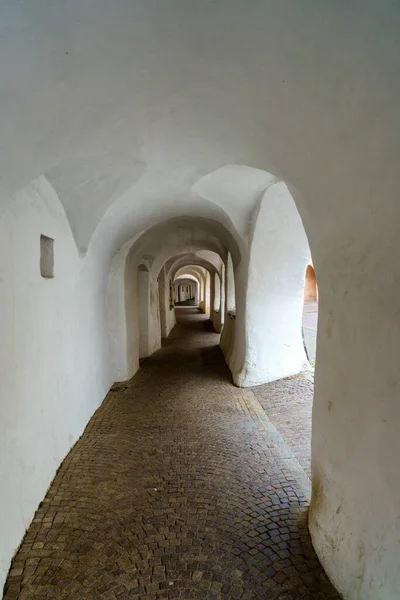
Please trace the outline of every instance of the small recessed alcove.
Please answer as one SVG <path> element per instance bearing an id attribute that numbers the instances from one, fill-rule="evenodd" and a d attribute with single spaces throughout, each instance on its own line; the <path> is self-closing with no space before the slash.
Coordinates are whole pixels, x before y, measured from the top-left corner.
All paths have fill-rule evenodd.
<path id="1" fill-rule="evenodd" d="M 40 272 L 43 278 L 54 278 L 54 239 L 51 238 L 42 234 L 40 237 Z"/>

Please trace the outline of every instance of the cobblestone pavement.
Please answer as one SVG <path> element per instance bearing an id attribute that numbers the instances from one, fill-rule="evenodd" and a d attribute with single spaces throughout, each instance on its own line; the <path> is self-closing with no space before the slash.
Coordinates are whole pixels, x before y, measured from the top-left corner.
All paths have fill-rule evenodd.
<path id="1" fill-rule="evenodd" d="M 311 477 L 311 427 L 313 392 L 313 384 L 306 376 L 301 375 L 291 377 L 253 388 L 254 393 L 267 415 L 303 468 L 309 477 Z"/>
<path id="2" fill-rule="evenodd" d="M 234 388 L 217 344 L 218 336 L 210 331 L 210 324 L 193 309 L 182 309 L 179 323 L 160 351 L 145 361 L 139 373 L 127 384 L 116 385 L 91 420 L 84 434 L 62 464 L 26 535 L 13 563 L 6 586 L 5 600 L 92 600 L 165 599 L 322 600 L 339 598 L 326 578 L 311 547 L 306 528 L 307 500 L 296 464 L 278 450 L 263 410 L 251 391 Z"/>

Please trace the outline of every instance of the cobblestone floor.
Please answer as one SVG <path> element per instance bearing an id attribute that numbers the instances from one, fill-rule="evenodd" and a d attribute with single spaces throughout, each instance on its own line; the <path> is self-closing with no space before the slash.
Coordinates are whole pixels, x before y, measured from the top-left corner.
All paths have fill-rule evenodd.
<path id="1" fill-rule="evenodd" d="M 173 598 L 215 600 L 241 599 L 246 600 L 322 600 L 339 598 L 326 578 L 311 547 L 306 527 L 307 501 L 298 472 L 278 450 L 263 411 L 252 391 L 234 388 L 217 344 L 218 336 L 210 331 L 208 323 L 192 309 L 180 310 L 181 320 L 161 351 L 144 361 L 141 371 L 126 385 L 116 385 L 90 422 L 83 436 L 63 462 L 47 495 L 37 512 L 12 565 L 5 592 L 5 600 L 113 600 Z"/>
<path id="2" fill-rule="evenodd" d="M 253 388 L 253 392 L 265 411 L 268 417 L 276 428 L 309 477 L 311 477 L 311 427 L 313 392 L 313 383 L 304 376 L 291 377 Z"/>

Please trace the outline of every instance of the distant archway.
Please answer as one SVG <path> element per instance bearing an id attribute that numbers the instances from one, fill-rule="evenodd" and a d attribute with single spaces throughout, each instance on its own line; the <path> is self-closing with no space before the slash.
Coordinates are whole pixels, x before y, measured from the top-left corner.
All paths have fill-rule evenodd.
<path id="1" fill-rule="evenodd" d="M 226 296 L 227 312 L 231 315 L 235 315 L 236 311 L 235 284 L 235 279 L 232 258 L 229 252 L 228 254 L 226 273 Z"/>
<path id="2" fill-rule="evenodd" d="M 216 271 L 214 274 L 214 303 L 213 310 L 216 312 L 220 312 L 221 308 L 221 282 L 219 274 Z"/>
<path id="3" fill-rule="evenodd" d="M 194 306 L 197 304 L 198 292 L 198 283 L 194 276 L 188 275 L 184 275 L 175 279 L 175 306 Z"/>
<path id="4" fill-rule="evenodd" d="M 316 346 L 317 334 L 318 312 L 318 291 L 315 271 L 311 259 L 310 262 L 307 266 L 305 274 L 304 295 L 303 320 L 303 327 L 302 331 L 303 335 L 303 341 L 308 360 L 313 367 L 316 361 Z"/>
<path id="5" fill-rule="evenodd" d="M 315 272 L 313 265 L 310 262 L 307 266 L 305 277 L 304 300 L 305 303 L 310 302 L 317 302 L 318 298 L 317 284 Z"/>

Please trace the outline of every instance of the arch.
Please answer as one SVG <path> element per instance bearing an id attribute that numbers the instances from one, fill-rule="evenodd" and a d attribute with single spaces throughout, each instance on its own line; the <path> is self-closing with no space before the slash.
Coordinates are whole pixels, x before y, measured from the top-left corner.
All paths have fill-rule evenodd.
<path id="1" fill-rule="evenodd" d="M 211 278 L 210 271 L 206 269 L 205 276 L 205 302 L 204 311 L 206 315 L 211 316 L 211 309 L 213 293 L 212 288 L 213 281 Z"/>
<path id="2" fill-rule="evenodd" d="M 216 312 L 220 312 L 221 308 L 221 283 L 220 276 L 217 272 L 215 273 L 214 274 L 214 284 L 215 288 L 214 301 L 213 310 Z"/>
<path id="3" fill-rule="evenodd" d="M 159 313 L 160 317 L 160 338 L 166 338 L 169 334 L 175 324 L 175 291 L 172 279 L 166 273 L 165 265 L 163 265 L 157 278 L 158 284 Z"/>
<path id="4" fill-rule="evenodd" d="M 176 272 L 175 278 L 182 276 L 188 276 L 193 278 L 197 282 L 196 291 L 195 301 L 197 306 L 201 307 L 202 296 L 204 287 L 204 273 L 203 268 L 191 265 L 187 265 L 189 266 L 179 268 Z"/>
<path id="5" fill-rule="evenodd" d="M 213 275 L 213 285 L 214 297 L 213 304 L 211 312 L 211 317 L 215 331 L 219 334 L 221 332 L 223 320 L 222 316 L 222 312 L 223 308 L 222 304 L 221 291 L 222 293 L 221 277 L 219 273 L 215 272 Z"/>
<path id="6" fill-rule="evenodd" d="M 245 250 L 245 244 L 233 225 L 227 213 L 216 204 L 201 198 L 195 203 L 187 203 L 187 195 L 179 201 L 175 199 L 173 203 L 166 208 L 165 198 L 154 197 L 150 203 L 145 195 L 144 200 L 140 200 L 142 195 L 139 191 L 132 211 L 132 196 L 123 197 L 124 210 L 119 202 L 115 203 L 112 210 L 107 212 L 98 226 L 91 239 L 86 255 L 93 253 L 104 256 L 106 261 L 110 259 L 125 246 L 129 250 L 139 239 L 145 245 L 148 234 L 159 232 L 158 238 L 164 234 L 167 227 L 171 228 L 175 224 L 179 230 L 190 229 L 191 225 L 203 226 L 208 228 L 208 235 L 209 241 L 205 240 L 206 243 L 200 244 L 199 249 L 203 249 L 210 245 L 210 249 L 218 251 L 218 247 L 228 246 L 232 253 L 234 263 L 240 262 L 241 255 Z M 221 240 L 213 248 L 210 234 Z M 114 232 L 114 236 L 109 236 L 110 228 Z"/>
<path id="7" fill-rule="evenodd" d="M 234 318 L 236 315 L 236 302 L 235 283 L 235 279 L 232 258 L 229 252 L 227 258 L 226 273 L 226 299 L 227 309 L 228 315 Z"/>
<path id="8" fill-rule="evenodd" d="M 192 265 L 188 265 L 180 268 L 176 271 L 175 281 L 180 277 L 187 276 L 191 277 L 197 282 L 195 301 L 196 299 L 196 304 L 204 313 L 204 301 L 205 281 L 206 283 L 205 274 L 205 269 L 201 267 Z"/>
<path id="9" fill-rule="evenodd" d="M 23 494 L 26 472 L 34 472 L 41 458 L 34 464 L 30 445 L 16 444 L 16 464 L 7 465 L 6 507 L 25 497 L 12 515 L 1 563 L 7 565 L 39 498 L 54 474 L 54 466 L 61 460 L 103 398 L 113 379 L 106 339 L 106 304 L 107 270 L 119 248 L 165 217 L 187 214 L 215 219 L 233 232 L 233 223 L 246 241 L 254 209 L 269 178 L 245 165 L 274 165 L 274 174 L 296 186 L 290 189 L 303 218 L 318 275 L 321 322 L 316 376 L 313 446 L 314 497 L 310 524 L 316 549 L 328 572 L 347 598 L 398 598 L 398 490 L 394 457 L 398 452 L 398 366 L 399 342 L 398 297 L 398 167 L 399 141 L 392 128 L 398 117 L 398 51 L 399 10 L 397 2 L 371 2 L 360 20 L 358 3 L 327 3 L 318 11 L 316 2 L 255 2 L 250 10 L 228 0 L 219 0 L 217 12 L 208 7 L 193 14 L 192 2 L 151 4 L 121 2 L 111 12 L 105 2 L 96 3 L 95 17 L 76 27 L 86 3 L 58 3 L 43 21 L 35 3 L 25 3 L 24 11 L 10 12 L 5 2 L 6 34 L 3 54 L 15 57 L 11 64 L 5 63 L 1 84 L 12 101 L 2 102 L 2 209 L 3 240 L 12 229 L 16 240 L 41 224 L 44 215 L 53 219 L 60 239 L 73 240 L 63 220 L 67 214 L 82 255 L 88 246 L 85 261 L 72 254 L 62 254 L 69 284 L 57 298 L 43 297 L 21 270 L 17 285 L 6 264 L 2 273 L 6 310 L 15 318 L 21 297 L 31 294 L 30 335 L 3 334 L 4 371 L 10 378 L 4 390 L 4 411 L 8 417 L 10 391 L 15 402 L 16 440 L 24 439 L 26 390 L 14 382 L 28 380 L 43 330 L 32 325 L 57 322 L 58 341 L 45 340 L 52 362 L 41 393 L 44 409 L 57 399 L 61 415 L 70 413 L 63 423 L 57 423 L 52 410 L 43 411 L 43 422 L 31 423 L 31 438 L 57 439 L 53 456 L 41 467 L 41 477 Z M 261 284 L 245 263 L 235 267 L 237 315 L 234 332 L 248 355 L 238 352 L 230 366 L 236 375 L 251 365 L 257 349 L 246 336 L 248 310 L 245 305 Z M 111 329 L 127 318 L 134 297 L 135 259 L 125 271 L 125 254 L 122 267 L 113 261 L 111 278 L 116 284 L 108 308 L 114 318 Z M 58 193 L 62 204 L 49 208 L 44 201 L 37 214 L 31 210 L 45 197 L 34 179 L 42 172 Z M 53 57 L 65 56 L 65 41 L 73 38 L 78 69 L 69 56 L 60 86 L 60 70 Z M 30 237 L 24 238 L 24 261 L 30 265 Z M 273 286 L 286 299 L 272 269 L 267 271 Z M 117 35 L 117 48 L 103 43 Z M 298 288 L 298 266 L 290 279 Z M 240 168 L 223 166 L 239 160 L 244 163 Z M 32 98 L 28 121 L 25 98 Z M 123 348 L 131 346 L 125 329 Z M 205 36 L 202 52 L 195 42 Z M 67 396 L 80 400 L 71 408 Z M 249 271 L 252 284 L 244 290 Z M 46 51 L 37 51 L 38 38 Z M 50 289 L 57 291 L 61 276 Z M 253 333 L 260 320 L 253 317 Z M 117 354 L 111 335 L 111 352 Z M 21 464 L 29 467 L 19 476 Z"/>
<path id="10" fill-rule="evenodd" d="M 188 255 L 188 258 L 182 258 L 172 265 L 170 271 L 171 277 L 175 278 L 181 273 L 185 272 L 185 269 L 190 269 L 199 273 L 199 274 L 203 274 L 207 270 L 211 273 L 219 272 L 214 265 L 208 261 L 200 259 L 194 258 Z"/>
<path id="11" fill-rule="evenodd" d="M 151 256 L 155 257 L 154 268 L 158 272 L 164 263 L 168 262 L 174 256 L 181 256 L 206 250 L 214 253 L 224 258 L 228 249 L 231 253 L 234 265 L 239 264 L 246 249 L 237 233 L 232 231 L 219 221 L 203 217 L 181 216 L 176 216 L 156 222 L 136 236 L 129 236 L 116 252 L 124 261 L 129 253 L 144 257 Z"/>
<path id="12" fill-rule="evenodd" d="M 166 286 L 165 270 L 163 266 L 157 278 L 158 286 L 159 313 L 160 319 L 160 335 L 161 339 L 167 337 L 168 333 L 167 328 L 167 311 L 173 301 L 173 294 L 172 285 L 168 285 L 168 290 Z"/>
<path id="13" fill-rule="evenodd" d="M 199 299 L 199 295 L 200 283 L 198 277 L 182 268 L 182 273 L 174 279 L 174 285 L 178 285 L 183 283 L 183 281 L 188 281 L 191 288 L 191 298 L 193 301 L 195 306 L 198 306 Z"/>
<path id="14" fill-rule="evenodd" d="M 220 287 L 221 297 L 221 301 L 220 303 L 221 307 L 219 315 L 219 322 L 220 320 L 219 326 L 221 333 L 224 326 L 226 310 L 226 305 L 225 290 L 226 286 L 225 283 L 226 273 L 226 269 L 224 264 L 222 261 L 221 268 L 221 283 Z"/>
<path id="15" fill-rule="evenodd" d="M 208 260 L 197 254 L 180 255 L 171 259 L 168 263 L 172 276 L 176 278 L 176 274 L 181 273 L 189 268 L 193 269 L 197 269 L 200 277 L 199 298 L 199 307 L 204 313 L 208 314 L 213 322 L 215 330 L 219 332 L 221 328 L 220 323 L 220 317 L 215 318 L 214 312 L 212 308 L 214 301 L 214 273 L 218 273 L 222 267 L 223 263 L 220 256 L 213 252 L 208 252 Z M 209 278 L 207 282 L 207 273 L 209 273 Z"/>
<path id="16" fill-rule="evenodd" d="M 237 313 L 236 306 L 236 285 L 234 268 L 232 258 L 228 251 L 225 266 L 225 305 L 224 326 L 222 331 L 221 340 L 221 347 L 224 353 L 227 363 L 232 371 L 232 358 L 235 352 L 236 320 Z M 235 383 L 237 383 L 234 370 L 233 373 Z"/>
<path id="17" fill-rule="evenodd" d="M 307 265 L 305 276 L 304 299 L 304 303 L 312 302 L 316 302 L 318 299 L 317 284 L 315 272 L 313 265 L 311 263 Z"/>
<path id="18" fill-rule="evenodd" d="M 211 264 L 206 261 L 199 261 L 198 265 L 189 264 L 181 268 L 178 264 L 176 267 L 179 267 L 176 273 L 190 272 L 198 276 L 199 280 L 199 294 L 198 296 L 199 302 L 198 302 L 200 310 L 204 313 L 209 314 L 209 304 L 212 292 L 209 280 L 207 282 L 207 273 L 210 273 L 210 271 L 207 267 L 202 265 L 208 265 L 212 273 L 214 273 L 215 269 Z"/>
<path id="19" fill-rule="evenodd" d="M 225 299 L 225 290 L 220 280 L 224 281 L 223 276 L 225 269 L 224 263 L 219 255 L 211 256 L 215 253 L 208 253 L 209 261 L 199 255 L 200 253 L 194 254 L 180 255 L 171 259 L 167 263 L 173 276 L 191 271 L 197 270 L 199 277 L 199 305 L 201 310 L 210 314 L 213 325 L 216 332 L 220 333 L 224 322 Z M 214 306 L 216 289 L 214 276 L 217 275 L 219 285 L 218 290 L 220 301 L 220 309 L 216 313 L 212 307 Z M 210 273 L 209 288 L 210 307 L 207 311 L 206 302 L 207 284 L 205 275 L 208 271 Z"/>
<path id="20" fill-rule="evenodd" d="M 201 284 L 201 281 L 203 277 L 203 273 L 201 269 L 200 268 L 196 268 L 192 266 L 190 266 L 179 269 L 174 279 L 175 280 L 176 280 L 182 277 L 186 277 L 193 280 L 193 281 L 198 282 L 197 283 L 200 288 Z"/>
<path id="21" fill-rule="evenodd" d="M 111 291 L 107 303 L 107 314 L 117 314 L 117 305 L 119 301 L 113 290 L 124 289 L 125 314 L 119 310 L 119 320 L 108 317 L 110 346 L 114 371 L 118 376 L 118 380 L 130 378 L 138 367 L 137 346 L 137 303 L 135 299 L 136 292 L 131 285 L 133 270 L 141 263 L 146 264 L 149 271 L 149 298 L 152 300 L 146 322 L 148 326 L 148 348 L 143 349 L 144 355 L 149 355 L 160 347 L 162 335 L 167 335 L 176 322 L 174 308 L 169 302 L 168 291 L 170 283 L 178 269 L 187 263 L 186 255 L 193 256 L 197 252 L 208 252 L 207 256 L 214 257 L 226 256 L 227 244 L 236 261 L 240 262 L 242 254 L 235 237 L 218 222 L 204 218 L 198 219 L 184 216 L 165 220 L 144 232 L 138 237 L 125 244 L 115 256 L 112 262 L 113 284 L 107 287 Z M 199 256 L 193 261 L 206 265 L 213 273 L 216 268 L 211 262 Z M 166 268 L 164 285 L 160 285 L 159 277 L 162 267 Z M 200 287 L 200 295 L 206 291 L 205 282 Z M 165 306 L 165 311 L 160 306 L 160 293 Z M 200 300 L 200 304 L 204 309 L 204 300 Z M 175 272 L 171 269 L 175 264 Z M 152 301 L 157 297 L 157 302 Z"/>
<path id="22" fill-rule="evenodd" d="M 197 296 L 197 287 L 198 283 L 194 276 L 188 275 L 183 274 L 179 277 L 175 278 L 174 283 L 175 288 L 176 292 L 175 299 L 175 306 L 190 305 L 195 305 Z"/>

